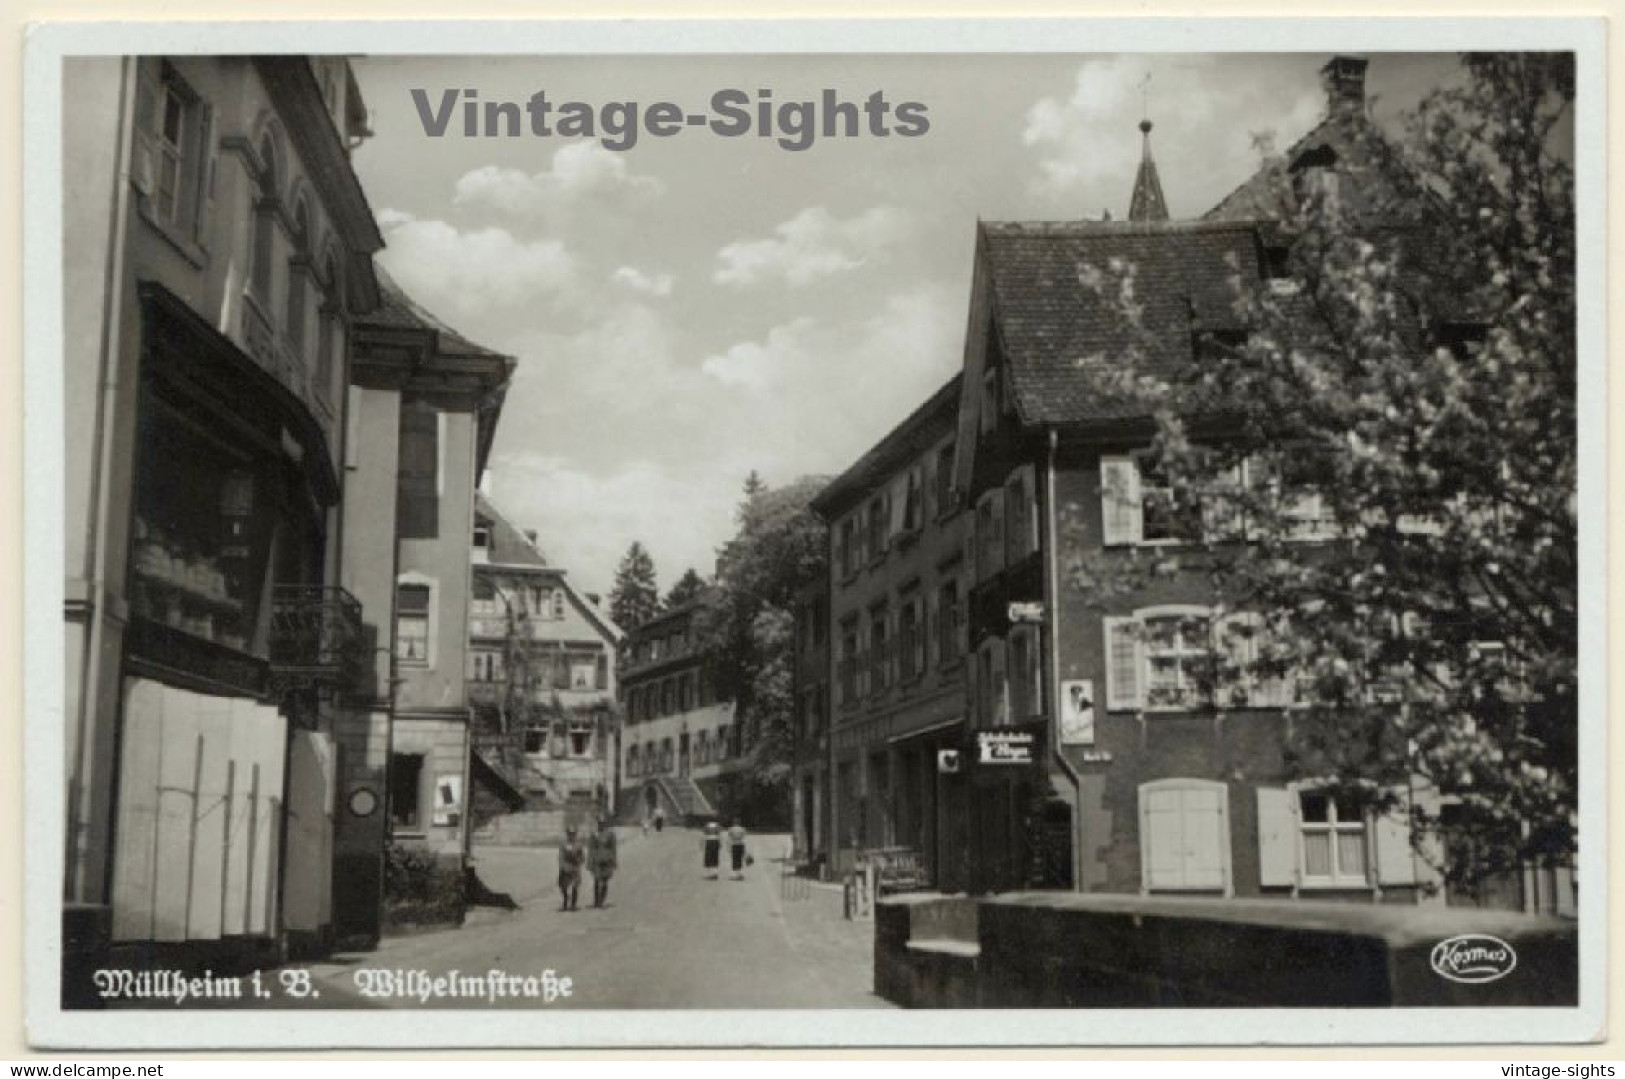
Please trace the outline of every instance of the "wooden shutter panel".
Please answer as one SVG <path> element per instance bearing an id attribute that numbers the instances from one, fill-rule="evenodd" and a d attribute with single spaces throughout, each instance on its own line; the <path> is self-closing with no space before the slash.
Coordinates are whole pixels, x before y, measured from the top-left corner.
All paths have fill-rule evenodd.
<path id="1" fill-rule="evenodd" d="M 137 59 L 137 80 L 130 180 L 142 196 L 151 195 L 154 186 L 156 169 L 156 149 L 154 143 L 157 128 L 162 86 L 159 76 L 159 65 L 162 61 L 151 59 Z"/>
<path id="2" fill-rule="evenodd" d="M 1407 787 L 1401 786 L 1392 790 L 1401 799 L 1393 809 L 1376 815 L 1373 822 L 1373 838 L 1378 885 L 1414 885 L 1417 880 L 1414 854 L 1410 841 L 1410 795 Z"/>
<path id="3" fill-rule="evenodd" d="M 1107 617 L 1103 619 L 1107 694 L 1107 709 L 1112 710 L 1133 710 L 1142 707 L 1142 643 L 1138 630 L 1139 620 L 1131 617 Z"/>
<path id="4" fill-rule="evenodd" d="M 1256 788 L 1260 881 L 1262 887 L 1295 886 L 1298 881 L 1298 850 L 1299 812 L 1296 792 L 1281 788 Z"/>
<path id="5" fill-rule="evenodd" d="M 438 415 L 433 408 L 408 403 L 401 409 L 398 485 L 398 516 L 400 537 L 407 539 L 432 539 L 438 537 L 438 496 L 437 491 L 438 445 Z"/>
<path id="6" fill-rule="evenodd" d="M 1185 859 L 1183 855 L 1185 817 L 1182 791 L 1178 789 L 1161 789 L 1147 790 L 1142 788 L 1140 794 L 1141 825 L 1142 883 L 1146 890 L 1172 889 L 1181 890 L 1187 886 Z"/>
<path id="7" fill-rule="evenodd" d="M 1102 457 L 1100 462 L 1101 482 L 1103 543 L 1108 546 L 1139 543 L 1142 535 L 1142 509 L 1140 496 L 1138 466 L 1131 456 Z"/>

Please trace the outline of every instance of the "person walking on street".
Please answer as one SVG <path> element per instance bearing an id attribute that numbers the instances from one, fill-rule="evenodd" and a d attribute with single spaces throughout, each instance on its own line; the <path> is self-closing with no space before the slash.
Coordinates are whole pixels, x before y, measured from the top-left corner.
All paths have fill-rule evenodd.
<path id="1" fill-rule="evenodd" d="M 735 879 L 743 879 L 743 869 L 747 858 L 746 845 L 746 830 L 736 817 L 733 824 L 729 829 L 727 834 L 729 842 L 733 873 Z"/>
<path id="2" fill-rule="evenodd" d="M 723 835 L 719 824 L 714 819 L 707 822 L 702 833 L 702 846 L 704 866 L 709 872 L 709 879 L 718 879 L 719 872 L 720 853 Z"/>
<path id="3" fill-rule="evenodd" d="M 618 849 L 617 838 L 608 819 L 600 819 L 590 844 L 589 851 L 589 869 L 594 879 L 593 902 L 594 908 L 601 908 L 605 905 L 609 883 L 618 863 Z"/>
<path id="4" fill-rule="evenodd" d="M 577 909 L 578 893 L 582 869 L 587 854 L 578 837 L 577 827 L 571 826 L 566 829 L 565 839 L 559 850 L 558 884 L 561 894 L 561 912 Z"/>
<path id="5" fill-rule="evenodd" d="M 664 823 L 664 815 L 663 808 L 657 807 L 654 813 L 654 824 L 657 832 L 663 831 Z"/>

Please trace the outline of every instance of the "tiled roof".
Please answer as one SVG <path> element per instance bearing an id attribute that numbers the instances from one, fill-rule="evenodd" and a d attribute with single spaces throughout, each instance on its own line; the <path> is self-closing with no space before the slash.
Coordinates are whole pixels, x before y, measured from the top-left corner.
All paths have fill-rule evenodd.
<path id="1" fill-rule="evenodd" d="M 442 355 L 454 356 L 503 358 L 499 353 L 471 342 L 418 304 L 395 281 L 379 263 L 376 270 L 380 288 L 380 305 L 361 320 L 369 324 L 391 328 L 426 331 L 438 334 L 438 350 Z"/>
<path id="2" fill-rule="evenodd" d="M 544 567 L 549 566 L 544 553 L 517 528 L 507 520 L 486 495 L 476 492 L 476 520 L 490 528 L 489 561 L 493 564 Z"/>
<path id="3" fill-rule="evenodd" d="M 1100 375 L 1121 371 L 1124 356 L 1135 343 L 1143 345 L 1152 368 L 1163 371 L 1189 360 L 1194 333 L 1238 327 L 1232 279 L 1237 272 L 1256 278 L 1259 272 L 1258 225 L 1246 222 L 1083 222 L 1027 223 L 984 222 L 981 229 L 997 317 L 1010 367 L 1018 414 L 1024 422 L 1041 424 L 1129 418 L 1145 414 L 1143 405 L 1115 392 Z M 1109 289 L 1096 290 L 1083 282 L 1097 270 L 1110 284 L 1114 265 L 1134 266 L 1134 303 L 1140 307 L 1144 338 L 1139 338 Z"/>

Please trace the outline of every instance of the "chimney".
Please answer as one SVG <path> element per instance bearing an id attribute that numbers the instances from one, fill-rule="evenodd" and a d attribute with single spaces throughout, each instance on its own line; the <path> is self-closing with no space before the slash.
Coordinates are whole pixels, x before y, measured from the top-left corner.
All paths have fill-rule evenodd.
<path id="1" fill-rule="evenodd" d="M 1327 95 L 1328 116 L 1347 114 L 1362 115 L 1365 107 L 1365 76 L 1368 62 L 1365 58 L 1341 55 L 1333 57 L 1321 70 L 1321 81 Z"/>

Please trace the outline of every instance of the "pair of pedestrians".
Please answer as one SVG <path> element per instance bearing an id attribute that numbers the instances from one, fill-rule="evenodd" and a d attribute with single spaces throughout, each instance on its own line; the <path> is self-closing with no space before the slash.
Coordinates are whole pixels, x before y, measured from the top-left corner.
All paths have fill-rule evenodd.
<path id="1" fill-rule="evenodd" d="M 702 849 L 705 869 L 710 870 L 710 879 L 718 879 L 721 848 L 725 837 L 728 843 L 734 879 L 743 879 L 743 869 L 751 861 L 746 844 L 747 832 L 737 818 L 725 834 L 716 820 L 707 821 L 702 833 Z"/>
<path id="2" fill-rule="evenodd" d="M 577 827 L 567 827 L 565 840 L 559 851 L 558 884 L 562 898 L 561 912 L 578 909 L 577 895 L 584 866 L 593 876 L 593 906 L 600 909 L 606 903 L 609 882 L 618 864 L 618 842 L 608 819 L 600 819 L 588 844 L 584 845 L 580 841 Z"/>

